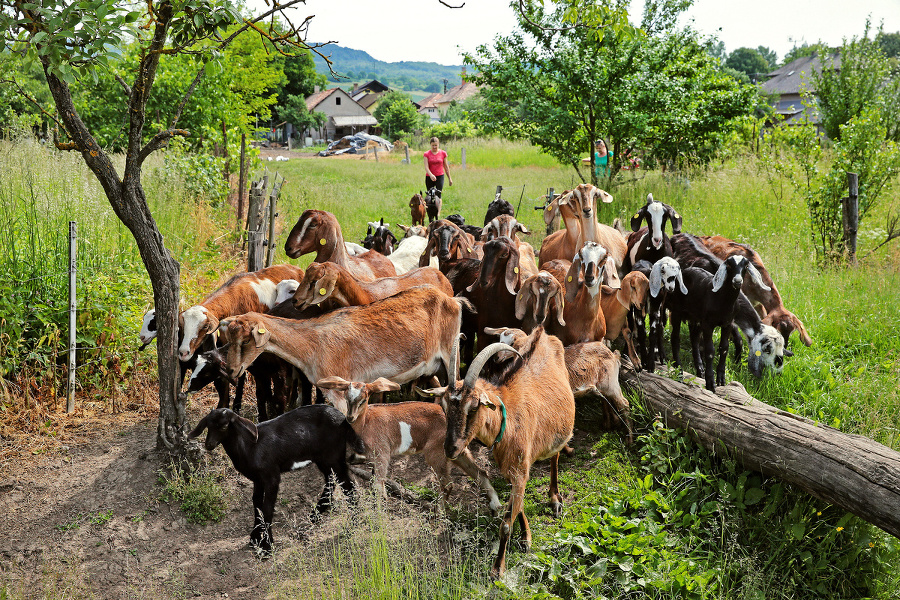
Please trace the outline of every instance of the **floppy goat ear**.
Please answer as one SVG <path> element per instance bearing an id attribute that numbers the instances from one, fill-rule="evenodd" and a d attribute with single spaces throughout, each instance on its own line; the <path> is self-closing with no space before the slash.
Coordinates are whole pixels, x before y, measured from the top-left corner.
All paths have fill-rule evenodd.
<path id="1" fill-rule="evenodd" d="M 365 384 L 370 393 L 380 393 L 399 390 L 402 386 L 384 377 L 380 377 L 371 383 Z"/>
<path id="2" fill-rule="evenodd" d="M 507 289 L 511 294 L 515 295 L 520 282 L 521 276 L 519 266 L 519 257 L 517 252 L 511 252 L 510 257 L 507 263 L 505 277 L 505 281 Z"/>
<path id="3" fill-rule="evenodd" d="M 195 428 L 193 429 L 189 435 L 189 439 L 193 439 L 201 435 L 208 425 L 209 414 L 202 418 Z"/>
<path id="4" fill-rule="evenodd" d="M 343 379 L 343 378 L 336 376 L 328 376 L 330 377 L 323 378 L 316 382 L 316 387 L 324 389 L 335 389 L 343 391 L 349 388 L 350 382 Z"/>
<path id="5" fill-rule="evenodd" d="M 326 271 L 320 279 L 316 281 L 312 287 L 312 299 L 308 302 L 313 305 L 319 304 L 328 298 L 333 294 L 337 279 L 337 274 L 332 271 Z"/>
<path id="6" fill-rule="evenodd" d="M 271 335 L 270 331 L 261 323 L 257 322 L 253 327 L 252 334 L 257 348 L 263 347 L 268 341 Z"/>
<path id="7" fill-rule="evenodd" d="M 683 220 L 680 214 L 676 211 L 671 206 L 665 205 L 666 214 L 671 222 L 673 235 L 681 233 Z"/>
<path id="8" fill-rule="evenodd" d="M 630 221 L 631 229 L 634 233 L 639 230 L 644 219 L 646 215 L 646 207 L 641 207 L 632 217 Z"/>
<path id="9" fill-rule="evenodd" d="M 526 281 L 521 287 L 516 295 L 515 306 L 515 315 L 516 319 L 521 320 L 524 318 L 530 298 L 534 296 L 534 294 L 528 281 Z"/>
<path id="10" fill-rule="evenodd" d="M 717 292 L 723 285 L 725 281 L 727 274 L 727 265 L 724 261 L 719 267 L 716 272 L 713 279 L 712 286 L 712 291 Z"/>

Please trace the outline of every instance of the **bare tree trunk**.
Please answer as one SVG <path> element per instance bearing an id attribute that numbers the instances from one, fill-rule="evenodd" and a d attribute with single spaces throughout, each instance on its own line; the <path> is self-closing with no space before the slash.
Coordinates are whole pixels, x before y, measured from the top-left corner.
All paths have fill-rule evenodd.
<path id="1" fill-rule="evenodd" d="M 816 497 L 853 513 L 900 539 L 900 454 L 866 437 L 845 433 L 773 407 L 751 397 L 739 383 L 716 387 L 716 395 L 698 385 L 689 385 L 647 372 L 638 373 L 623 368 L 620 375 L 623 384 L 640 391 L 648 408 L 663 417 L 668 425 L 684 429 L 704 447 L 718 451 L 724 449 L 746 467 L 770 475 L 774 475 L 801 488 Z"/>
<path id="2" fill-rule="evenodd" d="M 116 215 L 130 229 L 152 283 L 159 335 L 157 344 L 160 392 L 160 409 L 157 442 L 157 448 L 180 449 L 186 439 L 184 404 L 177 401 L 178 372 L 177 349 L 178 315 L 180 291 L 180 267 L 170 254 L 149 209 L 141 182 L 141 166 L 148 156 L 165 145 L 174 135 L 186 135 L 187 131 L 172 129 L 160 131 L 145 145 L 142 138 L 146 113 L 146 103 L 159 61 L 159 50 L 164 46 L 168 24 L 172 14 L 171 4 L 159 5 L 153 39 L 148 51 L 140 63 L 133 88 L 126 87 L 129 109 L 129 132 L 124 173 L 120 178 L 108 156 L 99 146 L 81 119 L 74 104 L 68 84 L 51 73 L 48 60 L 44 59 L 44 74 L 62 123 L 71 141 L 57 144 L 58 149 L 80 152 L 86 164 L 98 179 Z"/>

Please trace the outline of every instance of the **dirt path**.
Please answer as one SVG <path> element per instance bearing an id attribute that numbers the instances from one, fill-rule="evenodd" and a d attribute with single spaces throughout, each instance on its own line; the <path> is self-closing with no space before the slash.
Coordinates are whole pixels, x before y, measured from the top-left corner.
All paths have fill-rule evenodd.
<path id="1" fill-rule="evenodd" d="M 0 541 L 0 591 L 5 584 L 12 597 L 121 598 L 265 598 L 280 564 L 278 556 L 268 561 L 257 560 L 247 544 L 252 523 L 251 483 L 236 473 L 220 447 L 211 464 L 225 475 L 223 485 L 229 493 L 228 509 L 222 521 L 204 526 L 188 523 L 179 505 L 159 500 L 163 489 L 159 482 L 164 457 L 154 452 L 155 418 L 134 414 L 133 419 L 121 414 L 100 420 L 85 442 L 68 446 L 47 454 L 21 456 L 6 473 L 0 472 L 0 527 L 5 531 Z M 305 524 L 325 480 L 312 468 L 284 476 L 275 515 L 274 536 L 282 551 L 319 543 L 315 535 L 301 542 L 291 524 Z M 433 486 L 434 478 L 419 457 L 409 457 L 393 465 L 391 477 L 420 486 Z M 456 472 L 453 503 L 478 503 L 476 495 L 461 473 Z M 192 399 L 190 422 L 194 423 L 216 403 L 210 393 Z M 396 514 L 422 511 L 392 498 L 389 507 Z M 314 527 L 320 531 L 327 529 L 327 519 Z M 479 458 L 488 467 L 486 453 Z"/>

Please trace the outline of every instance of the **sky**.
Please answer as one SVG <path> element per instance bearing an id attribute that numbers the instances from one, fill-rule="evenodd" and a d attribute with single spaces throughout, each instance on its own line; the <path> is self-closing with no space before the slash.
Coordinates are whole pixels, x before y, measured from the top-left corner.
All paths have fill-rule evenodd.
<path id="1" fill-rule="evenodd" d="M 297 11 L 299 16 L 315 15 L 310 26 L 308 39 L 333 41 L 342 46 L 365 51 L 376 59 L 388 62 L 409 61 L 425 61 L 448 65 L 462 64 L 462 51 L 474 52 L 479 45 L 491 43 L 497 35 L 509 35 L 516 27 L 515 13 L 507 0 L 444 0 L 449 5 L 465 4 L 462 8 L 452 10 L 437 0 L 309 0 Z M 693 19 L 693 27 L 705 35 L 715 35 L 724 42 L 728 52 L 743 46 L 755 48 L 761 45 L 776 51 L 780 61 L 796 43 L 822 41 L 833 46 L 841 45 L 842 39 L 861 35 L 868 15 L 876 28 L 883 19 L 886 32 L 900 32 L 900 0 L 696 0 L 683 22 Z M 632 0 L 632 20 L 640 20 L 643 4 L 642 0 Z"/>

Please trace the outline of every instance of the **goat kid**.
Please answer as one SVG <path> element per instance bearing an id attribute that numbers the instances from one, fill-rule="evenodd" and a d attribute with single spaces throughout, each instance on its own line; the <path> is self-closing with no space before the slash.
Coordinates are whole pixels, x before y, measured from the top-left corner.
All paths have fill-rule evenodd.
<path id="1" fill-rule="evenodd" d="M 189 435 L 192 440 L 208 430 L 204 448 L 210 453 L 221 443 L 237 471 L 254 483 L 253 498 L 254 525 L 249 542 L 261 554 L 270 554 L 274 540 L 271 527 L 282 473 L 300 469 L 314 463 L 325 477 L 325 485 L 315 508 L 314 516 L 330 509 L 334 485 L 333 474 L 349 499 L 354 497 L 354 489 L 346 461 L 348 450 L 362 453 L 364 449 L 360 439 L 341 413 L 332 407 L 320 405 L 297 408 L 274 419 L 255 425 L 226 408 L 215 409 L 203 418 Z"/>
<path id="2" fill-rule="evenodd" d="M 667 221 L 671 222 L 673 234 L 681 233 L 682 218 L 671 206 L 654 200 L 652 193 L 647 195 L 647 203 L 637 211 L 631 220 L 632 233 L 627 237 L 627 252 L 622 266 L 624 271 L 630 271 L 632 265 L 641 260 L 646 260 L 653 263 L 665 256 L 673 256 L 672 248 L 668 237 L 665 233 L 665 226 Z M 641 227 L 641 222 L 647 222 L 646 227 Z"/>
<path id="3" fill-rule="evenodd" d="M 424 197 L 421 191 L 420 191 L 411 197 L 409 204 L 411 215 L 412 226 L 420 225 L 425 226 L 426 206 Z"/>
<path id="4" fill-rule="evenodd" d="M 388 475 L 391 456 L 422 454 L 438 479 L 442 494 L 442 504 L 448 500 L 452 487 L 450 476 L 451 465 L 455 465 L 465 472 L 488 496 L 491 513 L 495 516 L 499 515 L 501 504 L 486 472 L 477 465 L 468 449 L 464 449 L 455 459 L 448 459 L 442 448 L 447 429 L 446 418 L 441 407 L 431 402 L 405 402 L 372 406 L 369 402 L 370 395 L 400 389 L 399 385 L 382 377 L 371 383 L 349 382 L 339 377 L 328 377 L 317 382 L 316 386 L 324 390 L 326 401 L 344 414 L 365 445 L 367 455 L 375 466 L 375 485 L 381 496 L 386 498 L 385 481 Z"/>

